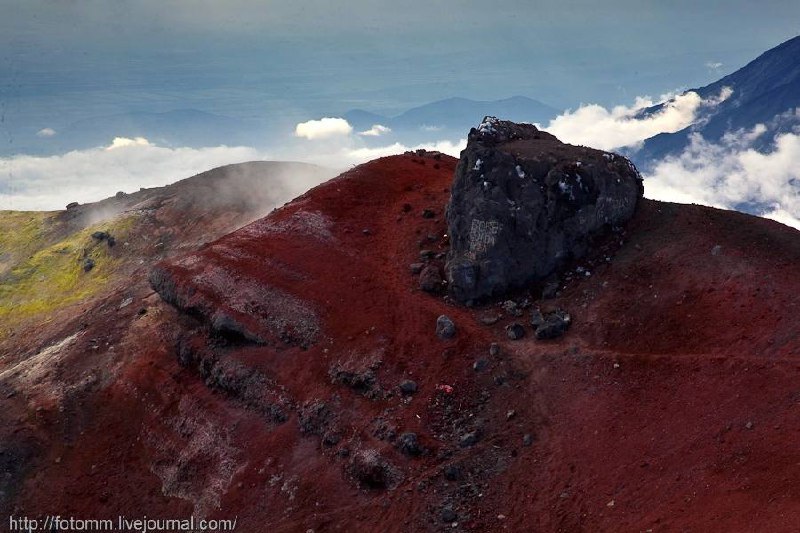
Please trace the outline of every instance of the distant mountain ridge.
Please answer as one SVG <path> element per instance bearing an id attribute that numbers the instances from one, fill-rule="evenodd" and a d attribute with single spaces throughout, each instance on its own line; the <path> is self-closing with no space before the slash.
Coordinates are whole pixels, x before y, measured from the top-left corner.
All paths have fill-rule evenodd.
<path id="1" fill-rule="evenodd" d="M 490 115 L 517 122 L 546 123 L 562 112 L 537 100 L 523 96 L 513 96 L 505 99 L 489 101 L 481 101 L 458 97 L 449 98 L 412 108 L 398 115 L 391 117 L 381 115 L 360 109 L 349 110 L 344 116 L 357 132 L 369 130 L 373 125 L 378 124 L 389 127 L 398 140 L 412 142 L 422 142 L 447 138 L 461 138 L 485 116 Z"/>
<path id="2" fill-rule="evenodd" d="M 642 148 L 628 154 L 639 166 L 645 169 L 667 156 L 678 154 L 689 145 L 691 133 L 700 133 L 706 141 L 719 142 L 726 133 L 752 129 L 758 124 L 764 124 L 767 130 L 754 142 L 753 148 L 768 152 L 776 135 L 783 133 L 800 131 L 800 35 L 764 53 L 740 69 L 707 86 L 692 90 L 705 100 L 717 97 L 726 87 L 732 90 L 731 96 L 717 105 L 703 110 L 692 125 L 674 133 L 663 133 L 646 140 Z M 647 109 L 642 114 L 658 112 L 667 104 L 663 103 Z"/>

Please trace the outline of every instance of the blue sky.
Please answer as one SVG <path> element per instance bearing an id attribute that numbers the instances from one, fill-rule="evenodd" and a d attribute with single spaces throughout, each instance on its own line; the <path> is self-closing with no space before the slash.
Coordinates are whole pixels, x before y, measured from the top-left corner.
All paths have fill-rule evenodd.
<path id="1" fill-rule="evenodd" d="M 581 104 L 600 104 L 565 115 L 559 125 L 566 141 L 591 143 L 612 138 L 638 142 L 660 123 L 638 124 L 630 118 L 638 96 L 654 98 L 707 84 L 735 70 L 763 52 L 800 33 L 800 3 L 796 0 L 691 0 L 539 0 L 408 0 L 291 1 L 211 0 L 0 0 L 0 208 L 57 208 L 66 196 L 88 202 L 122 190 L 168 183 L 216 165 L 248 159 L 295 159 L 344 166 L 409 148 L 384 136 L 369 140 L 354 133 L 337 139 L 311 140 L 292 138 L 296 123 L 339 116 L 356 107 L 389 116 L 432 101 L 457 96 L 491 101 L 520 94 L 559 108 L 576 110 Z M 113 132 L 72 153 L 76 146 L 61 143 L 92 127 L 94 119 L 126 113 L 159 113 L 190 109 L 231 118 L 226 127 L 250 135 L 229 148 L 201 144 L 165 145 L 155 138 L 113 144 Z M 691 101 L 667 121 L 675 127 L 692 118 Z M 619 137 L 596 131 L 586 140 L 584 123 L 614 127 Z M 464 139 L 441 138 L 437 147 L 456 155 Z M 620 113 L 611 109 L 616 105 L 628 106 Z"/>
<path id="2" fill-rule="evenodd" d="M 304 114 L 341 113 L 355 106 L 388 113 L 453 95 L 492 100 L 522 93 L 562 109 L 590 102 L 606 105 L 628 102 L 636 97 L 707 84 L 800 31 L 800 3 L 793 1 L 632 1 L 497 1 L 434 0 L 402 2 L 353 0 L 345 2 L 311 1 L 276 2 L 187 0 L 2 1 L 1 29 L 3 97 L 9 107 L 18 106 L 24 114 L 83 115 L 126 109 L 168 110 L 187 106 L 245 118 L 279 112 Z"/>

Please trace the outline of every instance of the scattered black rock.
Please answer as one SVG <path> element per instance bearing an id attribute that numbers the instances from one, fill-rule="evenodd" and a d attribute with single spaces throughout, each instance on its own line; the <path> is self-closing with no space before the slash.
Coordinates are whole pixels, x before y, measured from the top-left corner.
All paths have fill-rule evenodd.
<path id="1" fill-rule="evenodd" d="M 110 235 L 107 237 L 107 241 L 106 241 L 109 248 L 113 248 L 114 247 L 116 243 L 116 238 Z"/>
<path id="2" fill-rule="evenodd" d="M 443 473 L 445 478 L 449 481 L 456 481 L 460 479 L 462 475 L 461 471 L 459 467 L 455 465 L 447 465 L 444 469 Z"/>
<path id="3" fill-rule="evenodd" d="M 477 372 L 481 372 L 487 368 L 489 363 L 486 359 L 482 358 L 480 358 L 473 363 L 473 370 Z"/>
<path id="4" fill-rule="evenodd" d="M 327 447 L 331 447 L 337 445 L 341 441 L 341 437 L 338 433 L 332 432 L 328 432 L 323 436 L 322 440 L 322 444 Z"/>
<path id="5" fill-rule="evenodd" d="M 552 299 L 556 297 L 558 293 L 559 287 L 559 281 L 551 281 L 544 284 L 542 291 L 542 299 Z"/>
<path id="6" fill-rule="evenodd" d="M 499 321 L 500 317 L 496 314 L 492 314 L 490 315 L 486 315 L 482 316 L 479 320 L 483 325 L 490 326 L 495 324 Z"/>
<path id="7" fill-rule="evenodd" d="M 422 261 L 425 262 L 432 260 L 436 256 L 436 252 L 432 250 L 426 249 L 419 251 L 419 256 Z"/>
<path id="8" fill-rule="evenodd" d="M 476 430 L 474 431 L 466 432 L 459 437 L 459 444 L 462 448 L 474 446 L 478 442 L 480 438 L 480 433 Z"/>
<path id="9" fill-rule="evenodd" d="M 66 209 L 69 210 L 76 208 L 80 205 L 78 202 L 71 202 L 66 205 Z"/>
<path id="10" fill-rule="evenodd" d="M 449 339 L 455 336 L 456 332 L 456 327 L 454 323 L 451 318 L 446 315 L 442 315 L 437 318 L 436 329 L 436 334 L 439 338 L 444 340 Z"/>
<path id="11" fill-rule="evenodd" d="M 523 310 L 514 300 L 508 300 L 503 303 L 503 310 L 510 315 L 517 317 L 523 316 Z"/>
<path id="12" fill-rule="evenodd" d="M 425 208 L 422 212 L 422 217 L 426 219 L 430 219 L 435 218 L 436 214 L 434 210 L 429 208 Z"/>
<path id="13" fill-rule="evenodd" d="M 405 432 L 398 437 L 395 446 L 400 452 L 410 456 L 417 456 L 422 453 L 422 449 L 419 443 L 417 435 L 412 432 Z"/>
<path id="14" fill-rule="evenodd" d="M 407 379 L 400 382 L 399 387 L 401 393 L 405 395 L 410 395 L 416 393 L 418 389 L 418 386 L 416 382 L 412 380 Z"/>
<path id="15" fill-rule="evenodd" d="M 526 434 L 523 436 L 522 443 L 523 441 L 523 446 L 528 447 L 532 445 L 533 441 L 534 440 L 532 435 L 530 434 Z"/>
<path id="16" fill-rule="evenodd" d="M 543 315 L 543 321 L 536 327 L 535 336 L 538 339 L 543 340 L 556 338 L 562 336 L 567 330 L 571 322 L 571 316 L 565 311 L 559 309 Z"/>
<path id="17" fill-rule="evenodd" d="M 406 213 L 410 212 L 413 208 L 411 204 L 409 203 L 404 203 L 402 207 L 402 211 L 405 213 Z"/>
<path id="18" fill-rule="evenodd" d="M 449 507 L 444 507 L 441 512 L 440 515 L 442 522 L 447 523 L 452 523 L 457 521 L 458 517 L 456 513 L 453 509 Z"/>
<path id="19" fill-rule="evenodd" d="M 589 148 L 567 145 L 532 125 L 512 123 L 487 116 L 479 127 L 471 130 L 457 169 L 447 210 L 447 219 L 451 244 L 446 270 L 450 294 L 457 300 L 464 303 L 498 295 L 543 280 L 570 259 L 582 257 L 587 251 L 591 237 L 609 227 L 618 226 L 631 218 L 643 193 L 642 179 L 633 164 L 622 156 Z"/>
<path id="20" fill-rule="evenodd" d="M 92 270 L 95 266 L 95 261 L 91 258 L 85 258 L 82 265 L 84 272 L 88 272 Z"/>
<path id="21" fill-rule="evenodd" d="M 104 231 L 96 231 L 92 233 L 91 237 L 96 240 L 101 241 L 105 240 L 109 237 L 109 233 L 108 233 Z"/>
<path id="22" fill-rule="evenodd" d="M 322 435 L 325 431 L 333 416 L 333 414 L 325 402 L 320 400 L 315 400 L 306 403 L 298 410 L 298 422 L 301 433 L 305 434 Z"/>
<path id="23" fill-rule="evenodd" d="M 533 328 L 537 328 L 545 322 L 545 319 L 542 313 L 539 309 L 532 309 L 531 314 L 530 324 Z"/>
<path id="24" fill-rule="evenodd" d="M 442 277 L 439 268 L 435 265 L 430 264 L 421 271 L 419 278 L 419 285 L 420 289 L 426 292 L 437 292 L 442 286 Z"/>
<path id="25" fill-rule="evenodd" d="M 402 479 L 402 474 L 376 450 L 371 449 L 361 450 L 353 454 L 350 464 L 350 472 L 359 482 L 363 487 L 373 489 L 390 489 L 395 487 Z"/>
<path id="26" fill-rule="evenodd" d="M 498 356 L 500 353 L 500 345 L 497 343 L 491 343 L 489 350 L 489 354 L 492 356 Z"/>
<path id="27" fill-rule="evenodd" d="M 525 329 L 521 324 L 517 323 L 513 323 L 506 326 L 506 333 L 507 337 L 511 340 L 518 340 L 524 337 L 525 333 Z"/>
<path id="28" fill-rule="evenodd" d="M 414 275 L 416 275 L 421 273 L 425 266 L 425 264 L 423 263 L 413 263 L 409 266 L 410 272 Z"/>
<path id="29" fill-rule="evenodd" d="M 128 196 L 127 195 L 124 191 L 118 191 L 115 195 L 116 198 L 118 199 L 122 199 Z"/>
<path id="30" fill-rule="evenodd" d="M 349 361 L 347 362 L 335 362 L 329 369 L 328 374 L 332 383 L 344 385 L 356 392 L 370 398 L 376 398 L 380 392 L 380 388 L 377 382 L 376 371 L 379 366 L 377 362 L 368 364 L 361 361 Z"/>

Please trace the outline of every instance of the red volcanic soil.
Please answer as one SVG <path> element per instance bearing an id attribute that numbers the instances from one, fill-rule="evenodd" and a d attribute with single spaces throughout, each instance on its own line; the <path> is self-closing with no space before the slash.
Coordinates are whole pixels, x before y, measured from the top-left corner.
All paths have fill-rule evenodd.
<path id="1" fill-rule="evenodd" d="M 594 256 L 572 266 L 555 300 L 539 300 L 538 292 L 515 294 L 515 301 L 569 310 L 574 322 L 564 338 L 548 341 L 507 339 L 504 327 L 515 320 L 527 325 L 530 315 L 510 317 L 499 302 L 478 308 L 456 307 L 444 295 L 423 293 L 409 267 L 427 249 L 440 266 L 447 247 L 444 207 L 457 160 L 450 157 L 406 154 L 372 161 L 320 186 L 269 215 L 196 251 L 158 265 L 150 279 L 172 306 L 153 293 L 145 296 L 147 314 L 98 304 L 87 327 L 72 342 L 48 352 L 70 364 L 32 366 L 27 375 L 36 392 L 9 396 L 0 462 L 10 474 L 8 512 L 31 516 L 50 513 L 85 518 L 128 516 L 237 518 L 237 531 L 793 531 L 800 515 L 800 328 L 800 233 L 774 222 L 710 208 L 644 201 L 625 231 L 598 241 Z M 80 364 L 90 340 L 101 338 L 107 358 L 99 367 Z M 458 327 L 455 338 L 441 341 L 435 334 L 436 318 L 448 314 Z M 417 382 L 416 394 L 403 395 L 398 386 L 406 378 Z M 407 432 L 416 433 L 419 449 L 401 446 Z M 501 350 L 490 356 L 493 341 Z"/>

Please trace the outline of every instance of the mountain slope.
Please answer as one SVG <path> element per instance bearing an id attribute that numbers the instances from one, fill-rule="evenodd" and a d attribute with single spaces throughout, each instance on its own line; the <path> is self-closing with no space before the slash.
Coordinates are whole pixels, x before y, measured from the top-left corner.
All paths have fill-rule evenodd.
<path id="1" fill-rule="evenodd" d="M 530 317 L 515 318 L 500 302 L 481 308 L 458 307 L 439 294 L 424 293 L 408 266 L 425 258 L 435 265 L 447 247 L 443 215 L 457 160 L 429 153 L 389 157 L 364 164 L 312 190 L 277 211 L 213 243 L 159 263 L 150 278 L 161 295 L 143 291 L 135 305 L 118 309 L 122 293 L 86 303 L 83 328 L 75 324 L 42 334 L 42 351 L 28 353 L 0 376 L 8 407 L 0 414 L 7 479 L 6 507 L 31 516 L 49 509 L 80 517 L 148 514 L 161 517 L 237 517 L 237 531 L 442 531 L 497 531 L 790 530 L 800 506 L 798 395 L 800 242 L 796 231 L 771 221 L 716 209 L 645 201 L 625 231 L 598 245 L 598 253 L 563 274 L 556 300 L 541 300 L 538 290 L 511 295 L 516 302 L 568 309 L 574 322 L 566 336 L 552 341 L 508 340 L 504 326 Z M 443 341 L 434 334 L 438 315 L 448 314 L 456 324 L 456 337 Z"/>
<path id="2" fill-rule="evenodd" d="M 646 168 L 666 156 L 678 154 L 688 146 L 690 133 L 700 133 L 707 141 L 718 142 L 726 132 L 735 132 L 741 129 L 750 130 L 758 124 L 766 125 L 767 129 L 753 146 L 760 150 L 769 150 L 775 136 L 781 133 L 796 131 L 800 125 L 800 36 L 787 41 L 763 54 L 744 67 L 712 84 L 694 90 L 704 99 L 713 99 L 722 93 L 723 89 L 728 88 L 733 91 L 730 97 L 718 105 L 703 112 L 695 124 L 677 132 L 661 134 L 647 140 L 642 148 L 629 154 L 640 167 Z M 645 113 L 653 113 L 661 109 L 661 105 L 648 109 Z"/>

